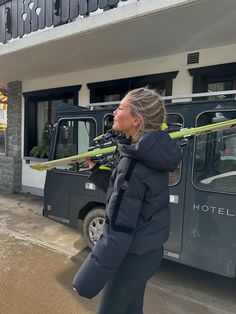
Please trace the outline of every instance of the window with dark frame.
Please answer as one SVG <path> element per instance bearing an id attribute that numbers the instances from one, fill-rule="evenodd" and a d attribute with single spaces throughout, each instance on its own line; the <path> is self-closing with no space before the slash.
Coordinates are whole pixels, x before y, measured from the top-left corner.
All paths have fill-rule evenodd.
<path id="1" fill-rule="evenodd" d="M 207 80 L 205 83 L 206 87 L 205 88 L 207 92 L 211 92 L 224 91 L 231 90 L 235 89 L 233 87 L 236 82 L 236 80 L 231 80 L 225 79 L 227 80 L 221 80 L 217 79 L 215 80 Z M 235 96 L 233 95 L 220 95 L 218 96 L 209 96 L 208 99 L 211 100 L 224 99 L 228 98 L 232 98 Z"/>
<path id="2" fill-rule="evenodd" d="M 201 190 L 232 194 L 232 193 L 236 194 L 236 178 L 234 170 L 236 166 L 236 130 L 235 126 L 230 128 L 199 135 L 195 137 L 194 161 L 192 177 L 194 186 Z M 203 112 L 197 119 L 197 126 L 200 126 L 217 122 L 221 122 L 236 118 L 236 111 L 220 111 L 218 112 Z"/>
<path id="3" fill-rule="evenodd" d="M 233 90 L 236 90 L 236 63 L 229 63 L 225 64 L 197 68 L 189 69 L 190 76 L 193 76 L 193 93 L 210 92 Z M 208 100 L 215 100 L 224 98 L 233 98 L 235 95 L 222 95 L 218 96 L 212 96 L 208 97 Z"/>
<path id="4" fill-rule="evenodd" d="M 86 84 L 90 90 L 90 102 L 93 103 L 119 101 L 123 98 L 128 91 L 139 87 L 148 86 L 149 88 L 156 89 L 162 96 L 168 95 L 168 96 L 172 94 L 172 88 L 173 80 L 177 75 L 179 71 L 174 71 L 176 72 L 171 72 L 159 74 L 155 74 L 128 78 L 113 80 Z"/>
<path id="5" fill-rule="evenodd" d="M 170 172 L 169 175 L 169 186 L 174 186 L 178 184 L 181 178 L 181 163 L 176 170 L 174 172 Z M 167 114 L 166 117 L 166 122 L 172 124 L 178 124 L 183 126 L 184 124 L 183 117 L 179 114 Z M 112 128 L 113 122 L 113 115 L 110 113 L 109 113 L 104 116 L 104 120 L 103 123 L 104 127 L 103 132 L 105 133 Z"/>
<path id="6" fill-rule="evenodd" d="M 81 87 L 80 84 L 79 86 L 75 86 L 60 88 L 39 91 L 24 93 L 25 101 L 25 121 L 24 156 L 28 157 L 30 156 L 38 158 L 48 158 L 48 148 L 50 140 L 49 129 L 55 122 L 56 116 L 56 112 L 61 109 L 66 110 L 64 109 L 70 106 L 78 106 L 78 93 Z"/>
<path id="7" fill-rule="evenodd" d="M 166 122 L 168 126 L 168 124 L 179 125 L 184 126 L 184 122 L 183 118 L 180 114 L 174 113 L 168 113 L 166 116 Z M 180 163 L 176 170 L 172 172 L 169 172 L 169 186 L 174 186 L 178 184 L 181 178 L 181 168 L 182 164 Z"/>
<path id="8" fill-rule="evenodd" d="M 114 117 L 112 113 L 109 113 L 105 115 L 103 123 L 103 133 L 107 133 L 110 129 L 112 129 Z"/>
<path id="9" fill-rule="evenodd" d="M 92 145 L 94 137 L 96 136 L 96 121 L 92 118 L 80 118 L 78 119 L 61 119 L 59 122 L 54 155 L 53 159 L 65 158 L 70 156 L 75 155 L 88 151 L 88 148 Z M 79 161 L 65 165 L 60 165 L 55 168 L 57 171 L 70 172 L 81 172 L 88 171 L 87 165 L 83 160 L 79 160 Z"/>

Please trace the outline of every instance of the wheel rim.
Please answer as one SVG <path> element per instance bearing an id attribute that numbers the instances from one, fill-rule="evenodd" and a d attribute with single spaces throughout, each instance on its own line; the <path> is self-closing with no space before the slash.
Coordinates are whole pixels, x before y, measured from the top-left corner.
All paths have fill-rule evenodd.
<path id="1" fill-rule="evenodd" d="M 102 217 L 97 217 L 92 220 L 91 221 L 89 225 L 89 236 L 92 243 L 95 244 L 100 237 L 103 231 L 104 226 L 105 222 L 105 219 Z"/>

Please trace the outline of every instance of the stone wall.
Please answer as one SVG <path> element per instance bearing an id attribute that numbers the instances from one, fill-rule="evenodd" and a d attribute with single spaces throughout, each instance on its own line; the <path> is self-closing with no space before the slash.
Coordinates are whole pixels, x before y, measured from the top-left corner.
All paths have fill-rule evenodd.
<path id="1" fill-rule="evenodd" d="M 7 120 L 7 125 L 6 148 L 6 152 L 5 156 L 1 155 L 0 158 L 0 190 L 11 193 L 17 192 L 21 192 L 22 180 L 22 173 L 21 150 L 21 137 L 22 115 L 22 82 L 19 81 L 9 82 L 7 87 L 8 97 Z"/>

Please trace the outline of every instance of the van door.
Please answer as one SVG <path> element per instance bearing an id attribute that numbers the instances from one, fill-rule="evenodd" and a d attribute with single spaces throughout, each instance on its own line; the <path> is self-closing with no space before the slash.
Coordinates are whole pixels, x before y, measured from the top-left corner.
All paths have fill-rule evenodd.
<path id="1" fill-rule="evenodd" d="M 52 170 L 47 172 L 45 187 L 44 216 L 69 224 L 71 222 L 70 203 L 73 198 L 73 196 L 78 194 L 88 197 L 95 197 L 97 193 L 97 189 L 93 188 L 93 186 L 88 186 L 88 177 L 89 173 L 81 164 L 78 168 L 78 163 L 72 163 L 58 166 Z M 91 146 L 93 139 L 96 135 L 96 120 L 90 117 L 80 117 L 76 118 L 67 118 L 59 120 L 56 135 L 55 145 L 53 155 L 53 159 L 57 159 L 79 154 L 87 151 L 89 146 Z M 73 221 L 73 223 L 76 227 L 77 221 L 77 217 Z"/>
<path id="2" fill-rule="evenodd" d="M 186 191 L 183 238 L 182 262 L 189 265 L 226 276 L 235 277 L 236 253 L 236 148 L 236 127 L 225 129 L 199 135 L 191 142 L 189 146 L 191 153 L 189 161 Z M 223 103 L 215 102 L 215 104 L 209 103 L 194 105 L 191 118 L 194 125 L 199 126 L 236 118 L 235 103 L 233 101 L 231 106 L 229 102 Z"/>
<path id="3" fill-rule="evenodd" d="M 182 235 L 183 221 L 185 201 L 186 176 L 188 157 L 188 146 L 182 146 L 182 152 L 183 156 L 182 161 L 177 170 L 169 174 L 169 185 L 170 197 L 171 219 L 171 223 L 170 234 L 169 238 L 164 247 L 164 253 L 165 257 L 171 258 L 178 259 L 180 254 L 182 250 Z M 180 105 L 171 104 L 166 106 L 167 108 L 167 124 L 174 124 L 178 123 L 183 127 L 189 127 L 189 121 L 190 117 L 188 107 L 188 105 Z"/>

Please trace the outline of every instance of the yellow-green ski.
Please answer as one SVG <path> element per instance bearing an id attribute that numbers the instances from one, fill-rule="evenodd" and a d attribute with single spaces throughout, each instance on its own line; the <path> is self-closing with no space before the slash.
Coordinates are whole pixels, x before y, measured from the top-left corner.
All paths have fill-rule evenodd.
<path id="1" fill-rule="evenodd" d="M 115 152 L 116 148 L 116 146 L 110 146 L 110 147 L 93 150 L 87 152 L 72 156 L 55 160 L 42 163 L 35 164 L 30 166 L 32 169 L 40 171 L 45 170 L 50 170 L 56 167 L 57 166 L 75 162 L 80 159 L 82 159 L 88 157 L 98 157 L 102 155 L 106 155 Z M 194 128 L 185 129 L 178 131 L 170 133 L 170 137 L 174 139 L 191 136 L 206 132 L 213 131 L 222 128 L 229 127 L 235 125 L 236 127 L 236 119 L 232 119 L 227 121 L 215 123 L 208 125 L 198 127 Z M 99 136 L 94 139 L 97 140 L 102 137 L 100 136 Z M 165 127 L 162 128 L 165 129 Z M 100 166 L 103 167 L 105 166 Z"/>
<path id="2" fill-rule="evenodd" d="M 202 133 L 216 130 L 222 128 L 228 127 L 234 125 L 236 126 L 236 119 L 232 119 L 227 121 L 215 123 L 208 125 L 197 127 L 193 128 L 185 129 L 171 133 L 170 134 L 171 138 L 175 139 L 178 138 L 195 135 Z"/>
<path id="3" fill-rule="evenodd" d="M 83 153 L 76 155 L 55 160 L 41 163 L 38 163 L 30 166 L 32 169 L 40 171 L 45 170 L 50 170 L 56 167 L 56 166 L 63 165 L 70 163 L 76 162 L 77 160 L 82 159 L 88 157 L 98 157 L 102 155 L 105 155 L 110 154 L 114 152 L 116 148 L 116 146 L 110 146 L 110 147 L 99 149 Z"/>

